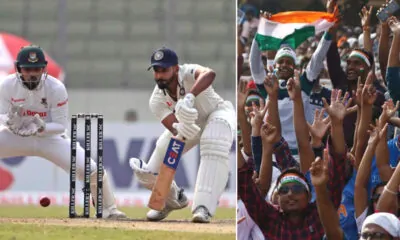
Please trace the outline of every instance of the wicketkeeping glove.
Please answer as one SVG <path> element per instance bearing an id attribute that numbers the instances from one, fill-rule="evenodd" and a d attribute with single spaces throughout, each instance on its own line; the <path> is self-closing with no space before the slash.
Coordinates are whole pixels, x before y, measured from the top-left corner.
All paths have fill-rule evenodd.
<path id="1" fill-rule="evenodd" d="M 45 126 L 45 122 L 42 120 L 38 114 L 37 114 L 32 118 L 30 118 L 30 121 L 27 121 L 22 125 L 23 126 L 14 133 L 20 136 L 26 137 L 30 136 L 35 135 L 39 132 L 43 131 Z"/>
<path id="2" fill-rule="evenodd" d="M 16 133 L 16 131 L 20 129 L 24 124 L 27 120 L 28 122 L 31 117 L 24 117 L 22 116 L 23 112 L 23 110 L 22 106 L 11 106 L 11 107 L 8 113 L 8 120 L 6 121 L 6 125 L 12 132 Z"/>

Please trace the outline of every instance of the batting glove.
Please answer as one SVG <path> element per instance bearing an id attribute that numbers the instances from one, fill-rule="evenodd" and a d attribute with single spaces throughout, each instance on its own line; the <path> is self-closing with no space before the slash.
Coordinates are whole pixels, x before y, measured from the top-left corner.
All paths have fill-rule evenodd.
<path id="1" fill-rule="evenodd" d="M 194 100 L 195 98 L 193 94 L 189 93 L 183 99 L 179 99 L 175 107 L 175 114 L 179 122 L 182 122 L 188 124 L 194 124 L 198 117 L 198 111 L 193 107 L 194 105 Z"/>
<path id="2" fill-rule="evenodd" d="M 179 122 L 180 123 L 173 123 L 172 127 L 176 129 L 178 133 L 178 135 L 180 135 L 186 139 L 189 140 L 194 139 L 198 134 L 201 130 L 201 128 L 195 124 L 187 124 Z"/>

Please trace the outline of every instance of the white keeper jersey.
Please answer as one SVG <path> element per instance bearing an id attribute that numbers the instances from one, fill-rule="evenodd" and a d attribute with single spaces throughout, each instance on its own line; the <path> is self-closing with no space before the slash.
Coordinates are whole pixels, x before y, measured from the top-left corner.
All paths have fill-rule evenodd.
<path id="1" fill-rule="evenodd" d="M 11 74 L 0 80 L 0 114 L 5 114 L 9 112 L 11 106 L 22 105 L 24 112 L 24 116 L 33 116 L 37 113 L 46 123 L 53 122 L 61 124 L 66 128 L 68 125 L 68 95 L 64 84 L 59 80 L 49 75 L 45 79 L 45 75 L 42 75 L 42 81 L 35 90 L 28 90 L 23 84 L 20 79 L 17 78 L 16 74 Z"/>
<path id="2" fill-rule="evenodd" d="M 199 115 L 197 122 L 201 123 L 205 122 L 210 114 L 217 109 L 218 105 L 225 101 L 216 93 L 212 85 L 196 96 L 194 106 L 197 110 Z M 164 91 L 158 88 L 157 84 L 150 98 L 149 103 L 150 109 L 155 116 L 161 121 L 170 114 L 174 112 L 174 110 L 176 103 L 168 94 L 169 93 L 164 94 Z M 189 93 L 191 89 L 195 82 L 195 72 L 197 68 L 202 66 L 195 64 L 184 64 L 179 66 L 179 84 L 185 89 L 185 93 L 181 95 L 180 86 L 177 87 L 177 99 L 183 98 L 186 93 Z"/>

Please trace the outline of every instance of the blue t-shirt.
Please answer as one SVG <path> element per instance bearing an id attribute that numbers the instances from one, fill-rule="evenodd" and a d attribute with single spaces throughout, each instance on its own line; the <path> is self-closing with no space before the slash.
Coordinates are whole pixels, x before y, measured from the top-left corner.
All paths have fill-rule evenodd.
<path id="1" fill-rule="evenodd" d="M 344 188 L 342 196 L 341 204 L 338 210 L 340 221 L 341 226 L 343 230 L 346 234 L 349 239 L 353 240 L 358 240 L 358 234 L 355 216 L 354 199 L 354 189 L 356 176 L 356 172 L 354 169 L 352 177 Z M 397 167 L 398 159 L 400 152 L 396 145 L 397 138 L 388 141 L 389 157 L 389 162 L 392 167 Z M 378 169 L 376 163 L 376 158 L 374 157 L 372 161 L 371 168 L 371 175 L 368 186 L 369 197 L 372 190 L 377 184 L 381 182 Z"/>
<path id="2" fill-rule="evenodd" d="M 357 171 L 353 170 L 353 173 L 350 179 L 344 188 L 342 195 L 341 203 L 338 210 L 340 224 L 348 239 L 353 240 L 358 240 L 358 233 L 355 216 L 354 199 L 354 190 Z"/>
<path id="3" fill-rule="evenodd" d="M 397 146 L 398 137 L 395 138 L 388 141 L 389 159 L 390 166 L 394 168 L 396 167 L 398 163 L 398 159 L 400 155 L 400 152 Z M 372 162 L 371 169 L 370 188 L 371 189 L 373 189 L 376 185 L 382 181 L 380 178 L 377 166 L 376 165 L 376 158 L 374 157 Z"/>

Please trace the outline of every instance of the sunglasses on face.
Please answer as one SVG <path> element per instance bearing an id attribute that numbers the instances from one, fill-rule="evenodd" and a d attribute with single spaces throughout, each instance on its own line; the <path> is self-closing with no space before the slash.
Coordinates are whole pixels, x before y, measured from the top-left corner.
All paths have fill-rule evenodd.
<path id="1" fill-rule="evenodd" d="M 361 233 L 361 239 L 369 240 L 373 240 L 390 239 L 394 239 L 391 236 L 385 233 L 377 232 L 363 232 L 365 233 Z"/>
<path id="2" fill-rule="evenodd" d="M 246 107 L 252 107 L 252 103 L 254 102 L 257 107 L 260 107 L 260 101 L 258 100 L 252 100 L 254 101 L 250 101 L 246 102 Z"/>
<path id="3" fill-rule="evenodd" d="M 290 190 L 293 194 L 300 194 L 306 192 L 306 188 L 303 185 L 299 184 L 295 184 L 291 186 L 284 185 L 282 186 L 278 189 L 278 194 L 281 195 L 285 195 L 289 193 Z"/>

